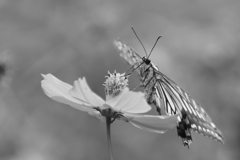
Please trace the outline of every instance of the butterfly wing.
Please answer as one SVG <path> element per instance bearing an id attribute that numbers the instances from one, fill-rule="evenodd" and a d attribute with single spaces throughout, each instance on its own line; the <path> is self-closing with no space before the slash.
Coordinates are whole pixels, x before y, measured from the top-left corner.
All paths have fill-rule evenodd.
<path id="1" fill-rule="evenodd" d="M 153 75 L 153 71 L 152 64 L 148 64 L 144 63 L 144 58 L 139 55 L 134 49 L 122 42 L 118 40 L 115 40 L 114 43 L 115 47 L 120 51 L 120 56 L 124 58 L 132 67 L 135 72 L 137 72 L 140 77 L 140 80 L 143 84 L 144 87 L 148 86 L 143 83 L 150 81 L 149 80 Z M 146 70 L 148 70 L 151 72 L 146 72 Z"/>
<path id="2" fill-rule="evenodd" d="M 151 69 L 152 73 L 151 74 L 154 78 L 156 84 L 152 87 L 151 85 L 144 85 L 146 89 L 145 92 L 148 92 L 145 94 L 152 96 L 156 104 L 156 100 L 159 104 L 160 97 L 163 101 L 166 113 L 170 115 L 178 113 L 181 113 L 187 117 L 182 119 L 184 124 L 188 126 L 190 124 L 191 129 L 198 133 L 212 138 L 223 143 L 223 138 L 222 134 L 219 129 L 215 126 L 210 117 L 203 108 L 192 99 L 189 94 L 188 94 L 172 80 L 162 73 L 151 63 L 153 67 Z M 116 47 L 120 52 L 120 56 L 122 56 L 129 64 L 135 68 L 140 65 L 147 66 L 143 64 L 143 60 L 141 56 L 137 54 L 135 50 L 117 39 L 114 43 Z M 142 69 L 146 67 L 140 67 L 135 70 L 139 75 L 141 80 L 145 79 L 143 76 Z M 185 127 L 186 134 L 190 134 L 189 127 Z M 144 76 L 149 75 L 149 70 Z M 152 92 L 154 91 L 156 93 L 148 93 L 149 91 Z M 190 144 L 191 138 L 188 139 Z M 148 78 L 149 79 L 152 77 Z M 185 123 L 188 122 L 190 123 Z"/>
<path id="3" fill-rule="evenodd" d="M 118 40 L 116 40 L 114 41 L 114 45 L 120 52 L 120 56 L 124 58 L 129 64 L 135 68 L 141 64 L 142 62 L 142 57 L 140 55 L 139 56 L 135 50 L 124 43 Z M 139 71 L 140 70 L 135 70 L 139 73 L 140 75 Z"/>
<path id="4" fill-rule="evenodd" d="M 204 135 L 212 138 L 222 143 L 223 143 L 223 137 L 221 132 L 215 125 L 212 121 L 210 117 L 204 109 L 197 103 L 196 103 L 194 99 L 180 87 L 168 77 L 161 73 L 161 77 L 162 77 L 158 82 L 158 86 L 161 86 L 156 88 L 159 90 L 157 91 L 162 93 L 168 101 L 173 101 L 171 106 L 165 104 L 166 109 L 165 107 L 166 112 L 170 115 L 175 114 L 176 110 L 180 111 L 183 109 L 186 113 L 188 118 L 189 118 L 191 125 L 191 127 L 194 131 Z"/>

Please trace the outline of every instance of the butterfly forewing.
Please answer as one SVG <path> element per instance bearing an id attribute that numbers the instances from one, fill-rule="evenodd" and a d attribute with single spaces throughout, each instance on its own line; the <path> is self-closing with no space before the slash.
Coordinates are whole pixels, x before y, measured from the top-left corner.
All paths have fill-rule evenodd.
<path id="1" fill-rule="evenodd" d="M 132 48 L 117 39 L 114 43 L 116 47 L 120 52 L 120 56 L 122 56 L 134 69 L 140 77 L 140 81 L 145 88 L 145 97 L 149 104 L 154 104 L 157 108 L 158 113 L 161 114 L 164 112 L 169 115 L 180 113 L 182 114 L 182 118 L 177 128 L 178 130 L 178 134 L 182 137 L 184 144 L 189 146 L 191 142 L 191 138 L 190 129 L 191 129 L 198 133 L 212 138 L 218 141 L 223 143 L 223 138 L 222 134 L 219 129 L 215 126 L 210 117 L 202 107 L 193 100 L 189 94 L 188 94 L 172 80 L 158 70 L 158 68 L 147 59 L 138 55 L 136 51 Z M 164 111 L 160 106 L 161 99 L 164 105 Z"/>
<path id="2" fill-rule="evenodd" d="M 121 50 L 120 55 L 120 56 L 124 58 L 130 65 L 136 67 L 142 63 L 142 57 L 138 55 L 134 49 L 121 42 L 117 40 L 115 40 L 114 43 L 115 46 L 120 52 Z"/>

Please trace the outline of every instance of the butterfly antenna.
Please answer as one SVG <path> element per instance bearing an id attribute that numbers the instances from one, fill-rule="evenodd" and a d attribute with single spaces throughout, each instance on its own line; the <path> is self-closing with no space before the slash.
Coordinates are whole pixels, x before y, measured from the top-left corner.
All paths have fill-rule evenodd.
<path id="1" fill-rule="evenodd" d="M 130 28 L 133 30 L 133 31 L 135 35 L 141 44 L 145 52 L 145 53 L 147 57 L 147 52 L 143 44 L 138 36 L 135 31 L 133 27 Z"/>
<path id="2" fill-rule="evenodd" d="M 149 58 L 152 52 L 156 45 L 158 41 L 162 36 L 159 36 L 155 42 L 155 43 L 150 52 L 148 56 L 147 55 L 147 60 Z"/>

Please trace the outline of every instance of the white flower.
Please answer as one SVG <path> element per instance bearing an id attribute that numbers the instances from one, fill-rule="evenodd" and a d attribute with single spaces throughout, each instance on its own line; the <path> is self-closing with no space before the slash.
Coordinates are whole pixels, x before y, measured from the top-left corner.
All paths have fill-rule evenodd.
<path id="1" fill-rule="evenodd" d="M 103 119 L 108 116 L 112 116 L 113 119 L 120 119 L 130 123 L 138 128 L 153 132 L 159 133 L 163 133 L 169 129 L 171 129 L 177 125 L 177 119 L 178 115 L 171 116 L 147 115 L 141 114 L 147 112 L 152 109 L 147 103 L 144 97 L 144 93 L 130 91 L 127 87 L 127 78 L 121 74 L 114 72 L 116 73 L 111 74 L 110 72 L 104 85 L 105 86 L 106 100 L 104 100 L 92 91 L 88 85 L 85 78 L 80 78 L 74 82 L 73 86 L 61 81 L 52 75 L 51 74 L 41 75 L 45 78 L 41 81 L 41 85 L 46 95 L 54 100 L 71 106 L 79 110 L 86 112 L 91 115 L 99 118 Z"/>

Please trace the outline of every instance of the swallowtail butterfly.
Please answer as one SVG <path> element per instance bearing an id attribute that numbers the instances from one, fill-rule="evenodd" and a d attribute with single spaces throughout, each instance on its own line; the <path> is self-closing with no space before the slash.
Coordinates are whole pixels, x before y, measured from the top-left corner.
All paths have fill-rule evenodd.
<path id="1" fill-rule="evenodd" d="M 120 51 L 120 56 L 124 58 L 132 67 L 134 71 L 136 71 L 140 78 L 141 84 L 145 89 L 145 97 L 148 103 L 155 106 L 159 114 L 164 114 L 171 115 L 175 114 L 180 113 L 181 117 L 178 122 L 177 129 L 178 136 L 182 137 L 183 144 L 189 148 L 190 143 L 192 142 L 191 131 L 192 130 L 198 133 L 212 138 L 222 143 L 223 143 L 223 136 L 221 132 L 212 121 L 210 117 L 206 112 L 194 99 L 179 86 L 173 81 L 161 72 L 159 71 L 158 67 L 153 64 L 147 57 L 141 57 L 135 50 L 119 40 L 115 40 L 114 43 L 115 47 Z M 161 108 L 161 103 L 164 104 Z"/>

